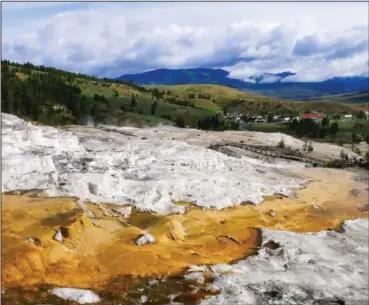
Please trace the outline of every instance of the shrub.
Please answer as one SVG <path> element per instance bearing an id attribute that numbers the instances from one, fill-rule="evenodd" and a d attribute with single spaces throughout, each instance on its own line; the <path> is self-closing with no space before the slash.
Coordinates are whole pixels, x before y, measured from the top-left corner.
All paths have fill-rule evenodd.
<path id="1" fill-rule="evenodd" d="M 308 145 L 307 141 L 304 141 L 303 147 L 303 151 L 307 151 Z"/>
<path id="2" fill-rule="evenodd" d="M 171 116 L 168 114 L 161 114 L 160 117 L 168 120 L 171 120 Z"/>
<path id="3" fill-rule="evenodd" d="M 182 117 L 177 117 L 175 121 L 176 126 L 182 128 L 186 127 L 185 126 L 185 123 Z"/>
<path id="4" fill-rule="evenodd" d="M 357 146 L 353 151 L 359 155 L 361 155 L 361 151 Z"/>
<path id="5" fill-rule="evenodd" d="M 311 152 L 312 152 L 314 148 L 313 147 L 311 142 L 310 142 L 307 148 L 308 151 Z"/>
<path id="6" fill-rule="evenodd" d="M 352 135 L 352 143 L 360 143 L 361 141 L 361 137 L 356 134 L 356 132 L 353 132 Z"/>
<path id="7" fill-rule="evenodd" d="M 347 153 L 344 153 L 346 152 L 342 149 L 340 153 L 340 158 L 343 159 L 347 159 L 348 157 Z"/>
<path id="8" fill-rule="evenodd" d="M 285 145 L 283 137 L 278 144 L 278 148 L 285 148 Z"/>
<path id="9" fill-rule="evenodd" d="M 364 141 L 369 144 L 369 134 L 366 134 L 364 138 Z"/>

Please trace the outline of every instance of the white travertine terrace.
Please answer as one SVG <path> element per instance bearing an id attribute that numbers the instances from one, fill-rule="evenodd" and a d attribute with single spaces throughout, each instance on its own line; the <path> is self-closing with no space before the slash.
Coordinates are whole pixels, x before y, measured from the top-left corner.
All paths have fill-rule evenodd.
<path id="1" fill-rule="evenodd" d="M 368 303 L 368 219 L 347 220 L 344 224 L 344 234 L 333 231 L 324 231 L 317 233 L 308 233 L 302 234 L 291 232 L 262 229 L 263 243 L 271 240 L 280 244 L 280 248 L 273 250 L 264 247 L 259 251 L 258 255 L 252 256 L 233 265 L 214 265 L 209 268 L 216 278 L 212 285 L 216 286 L 222 293 L 202 301 L 200 305 L 222 305 L 226 304 L 239 305 L 274 304 L 292 305 L 309 304 L 340 304 L 363 305 Z M 196 272 L 198 281 L 203 271 Z"/>
<path id="2" fill-rule="evenodd" d="M 293 189 L 302 187 L 307 179 L 288 172 L 288 167 L 305 165 L 299 162 L 272 164 L 246 156 L 235 158 L 198 145 L 189 144 L 182 140 L 173 140 L 169 137 L 155 137 L 154 129 L 146 129 L 147 138 L 123 135 L 118 133 L 86 128 L 74 133 L 46 126 L 34 126 L 12 115 L 2 114 L 2 136 L 3 144 L 2 159 L 2 191 L 37 189 L 43 189 L 53 196 L 75 196 L 83 200 L 121 204 L 131 204 L 142 210 L 149 210 L 165 214 L 183 212 L 185 207 L 177 206 L 172 202 L 182 200 L 192 202 L 200 206 L 219 209 L 246 202 L 257 204 L 263 201 L 263 196 L 277 193 L 290 196 Z M 179 134 L 181 129 L 173 129 Z"/>

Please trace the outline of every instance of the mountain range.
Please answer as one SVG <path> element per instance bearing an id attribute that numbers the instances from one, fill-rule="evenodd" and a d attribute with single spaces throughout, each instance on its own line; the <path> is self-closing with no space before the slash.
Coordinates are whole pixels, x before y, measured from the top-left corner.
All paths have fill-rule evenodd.
<path id="1" fill-rule="evenodd" d="M 197 68 L 191 69 L 159 69 L 137 74 L 125 74 L 118 77 L 117 80 L 132 81 L 140 85 L 173 85 L 196 84 L 214 84 L 226 86 L 242 90 L 252 91 L 273 97 L 296 100 L 304 100 L 317 98 L 321 96 L 365 91 L 369 90 L 369 78 L 360 76 L 354 77 L 337 77 L 318 82 L 293 82 L 281 81 L 288 77 L 296 74 L 290 71 L 286 71 L 279 73 L 265 73 L 250 77 L 250 81 L 246 81 L 235 79 L 229 77 L 229 72 L 221 69 Z"/>

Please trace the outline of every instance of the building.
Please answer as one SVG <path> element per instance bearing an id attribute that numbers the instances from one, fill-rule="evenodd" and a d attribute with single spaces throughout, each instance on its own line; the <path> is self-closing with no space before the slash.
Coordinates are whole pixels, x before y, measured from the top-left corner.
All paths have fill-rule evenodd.
<path id="1" fill-rule="evenodd" d="M 262 116 L 257 116 L 255 120 L 255 123 L 266 123 L 267 122 L 267 118 L 265 118 Z"/>
<path id="2" fill-rule="evenodd" d="M 346 114 L 348 115 L 344 115 L 343 120 L 347 121 L 351 121 L 353 119 L 353 115 L 351 114 Z"/>
<path id="3" fill-rule="evenodd" d="M 326 116 L 326 114 L 313 112 L 311 113 L 302 113 L 298 118 L 298 120 L 306 119 L 308 118 L 316 122 L 321 122 Z"/>

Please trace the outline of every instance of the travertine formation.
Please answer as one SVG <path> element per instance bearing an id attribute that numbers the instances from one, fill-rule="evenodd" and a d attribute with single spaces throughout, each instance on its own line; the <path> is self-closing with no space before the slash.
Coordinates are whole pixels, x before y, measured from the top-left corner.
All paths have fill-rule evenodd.
<path id="1" fill-rule="evenodd" d="M 166 127 L 145 129 L 123 128 L 114 131 L 74 126 L 67 131 L 45 126 L 34 126 L 12 115 L 2 114 L 2 189 L 3 193 L 2 214 L 2 302 L 12 305 L 18 297 L 27 298 L 30 304 L 37 304 L 41 296 L 44 302 L 58 304 L 54 297 L 81 303 L 124 304 L 131 297 L 138 303 L 153 302 L 156 296 L 167 302 L 186 304 L 186 300 L 198 300 L 204 304 L 288 304 L 364 304 L 368 297 L 368 239 L 367 178 L 347 171 L 304 167 L 303 163 L 272 158 L 266 159 L 238 150 L 236 158 L 208 149 L 209 144 L 228 139 L 263 145 L 276 145 L 283 136 L 286 144 L 296 149 L 303 142 L 285 135 L 242 132 L 216 133 Z M 325 144 L 314 144 L 314 157 L 331 158 L 339 154 L 341 147 Z M 131 290 L 125 282 L 134 282 L 133 276 L 152 279 L 153 285 L 146 289 Z M 181 285 L 171 287 L 169 275 L 184 273 L 183 281 L 190 282 L 190 291 L 180 292 Z M 47 297 L 35 288 L 48 284 Z"/>
<path id="2" fill-rule="evenodd" d="M 183 208 L 173 204 L 174 201 L 184 200 L 203 207 L 220 209 L 244 202 L 261 203 L 264 197 L 278 193 L 288 196 L 292 194 L 292 190 L 303 186 L 306 181 L 302 176 L 292 175 L 282 169 L 292 165 L 271 166 L 266 162 L 244 156 L 243 158 L 234 158 L 203 147 L 161 137 L 148 136 L 154 131 L 147 129 L 148 138 L 143 139 L 118 133 L 86 128 L 81 132 L 70 133 L 46 126 L 33 126 L 12 115 L 2 114 L 3 161 L 2 170 L 2 191 L 37 189 L 43 189 L 53 196 L 75 196 L 83 200 L 121 204 L 131 204 L 141 210 L 149 210 L 165 214 L 185 212 Z M 297 163 L 293 166 L 305 166 Z"/>

